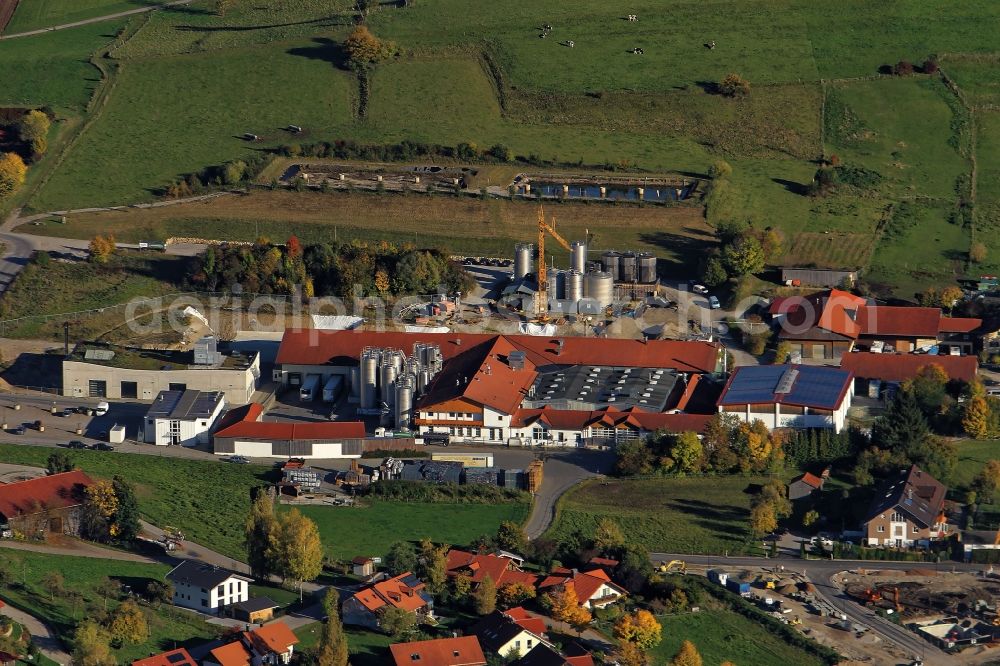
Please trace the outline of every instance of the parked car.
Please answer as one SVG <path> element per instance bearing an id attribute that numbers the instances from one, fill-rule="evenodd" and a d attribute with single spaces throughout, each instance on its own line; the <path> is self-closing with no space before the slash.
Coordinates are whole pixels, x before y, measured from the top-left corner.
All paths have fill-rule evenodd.
<path id="1" fill-rule="evenodd" d="M 703 294 L 703 295 L 708 293 L 708 288 L 703 285 L 695 283 L 691 285 L 692 292 L 699 294 Z"/>
<path id="2" fill-rule="evenodd" d="M 243 464 L 247 464 L 251 461 L 247 457 L 239 455 L 233 455 L 228 458 L 227 461 L 232 463 Z"/>
<path id="3" fill-rule="evenodd" d="M 64 417 L 68 417 L 73 415 L 77 413 L 77 412 L 75 408 L 66 408 L 61 412 L 61 416 Z"/>
<path id="4" fill-rule="evenodd" d="M 90 447 L 92 450 L 103 451 L 115 451 L 114 447 L 107 443 L 100 442 L 95 444 Z"/>
<path id="5" fill-rule="evenodd" d="M 72 440 L 66 444 L 66 447 L 72 449 L 88 449 L 87 445 L 83 442 L 79 440 Z"/>
<path id="6" fill-rule="evenodd" d="M 22 425 L 20 425 L 14 428 L 13 428 L 12 432 L 13 434 L 22 435 L 25 433 L 25 427 Z"/>
<path id="7" fill-rule="evenodd" d="M 708 297 L 709 308 L 713 310 L 722 308 L 719 299 L 714 295 Z"/>
<path id="8" fill-rule="evenodd" d="M 94 410 L 97 416 L 101 416 L 106 415 L 110 408 L 109 402 L 103 401 L 99 402 L 95 410 Z"/>

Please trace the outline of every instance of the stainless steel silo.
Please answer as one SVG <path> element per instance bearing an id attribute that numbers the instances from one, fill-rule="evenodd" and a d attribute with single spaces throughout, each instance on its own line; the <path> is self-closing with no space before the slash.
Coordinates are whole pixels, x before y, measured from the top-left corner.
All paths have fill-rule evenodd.
<path id="1" fill-rule="evenodd" d="M 657 278 L 657 259 L 652 253 L 646 252 L 642 252 L 637 255 L 638 269 L 638 281 L 645 284 L 650 284 L 655 282 Z"/>
<path id="2" fill-rule="evenodd" d="M 595 272 L 587 274 L 586 279 L 586 297 L 596 302 L 602 307 L 610 305 L 613 301 L 613 295 L 614 281 L 610 273 L 604 272 Z"/>
<path id="3" fill-rule="evenodd" d="M 564 294 L 565 300 L 575 303 L 584 298 L 584 276 L 582 272 L 572 270 L 565 273 L 565 281 Z"/>
<path id="4" fill-rule="evenodd" d="M 412 416 L 413 390 L 409 382 L 401 382 L 396 385 L 394 397 L 394 428 L 399 429 L 406 430 L 410 429 L 410 424 Z"/>
<path id="5" fill-rule="evenodd" d="M 637 279 L 637 258 L 634 252 L 629 251 L 621 254 L 620 261 L 620 267 L 618 281 L 623 282 L 635 282 Z"/>
<path id="6" fill-rule="evenodd" d="M 571 243 L 571 247 L 570 268 L 584 274 L 586 266 L 587 250 L 588 250 L 586 241 L 578 240 Z"/>
<path id="7" fill-rule="evenodd" d="M 391 407 L 395 398 L 394 388 L 398 372 L 393 360 L 392 355 L 388 359 L 384 359 L 381 368 L 380 395 L 381 401 Z"/>
<path id="8" fill-rule="evenodd" d="M 368 351 L 363 354 L 361 359 L 360 394 L 360 405 L 361 409 L 371 409 L 376 408 L 378 376 L 378 364 L 377 351 Z"/>
<path id="9" fill-rule="evenodd" d="M 533 262 L 534 246 L 531 244 L 523 243 L 515 245 L 514 266 L 514 271 L 513 278 L 518 279 L 523 278 L 532 272 L 533 268 Z"/>
<path id="10" fill-rule="evenodd" d="M 620 265 L 620 254 L 617 252 L 609 250 L 604 252 L 601 257 L 601 263 L 603 267 L 603 271 L 611 274 L 615 281 L 619 281 Z"/>

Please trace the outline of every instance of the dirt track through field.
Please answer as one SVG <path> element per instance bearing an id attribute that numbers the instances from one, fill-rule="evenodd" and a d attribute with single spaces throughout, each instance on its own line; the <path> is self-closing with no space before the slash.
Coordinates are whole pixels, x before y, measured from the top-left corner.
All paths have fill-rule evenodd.
<path id="1" fill-rule="evenodd" d="M 10 21 L 13 16 L 19 2 L 19 0 L 0 0 L 0 34 L 3 34 Z"/>

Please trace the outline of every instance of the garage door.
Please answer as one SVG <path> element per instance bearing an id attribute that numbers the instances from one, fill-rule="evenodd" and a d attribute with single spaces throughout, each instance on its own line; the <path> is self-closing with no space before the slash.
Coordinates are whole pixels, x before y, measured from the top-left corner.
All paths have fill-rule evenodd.
<path id="1" fill-rule="evenodd" d="M 89 380 L 88 385 L 88 393 L 89 397 L 98 397 L 102 398 L 107 397 L 107 385 L 106 381 L 98 380 Z"/>
<path id="2" fill-rule="evenodd" d="M 121 397 L 125 399 L 134 399 L 138 398 L 137 382 L 131 381 L 121 381 Z"/>

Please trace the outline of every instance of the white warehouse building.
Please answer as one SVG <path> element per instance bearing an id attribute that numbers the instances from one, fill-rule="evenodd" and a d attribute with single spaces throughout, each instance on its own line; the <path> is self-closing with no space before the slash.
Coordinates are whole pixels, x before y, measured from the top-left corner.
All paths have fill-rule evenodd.
<path id="1" fill-rule="evenodd" d="M 144 442 L 162 446 L 171 445 L 194 446 L 209 443 L 211 430 L 225 409 L 226 401 L 223 392 L 206 392 L 194 390 L 174 391 L 160 391 L 144 418 L 142 438 Z"/>

